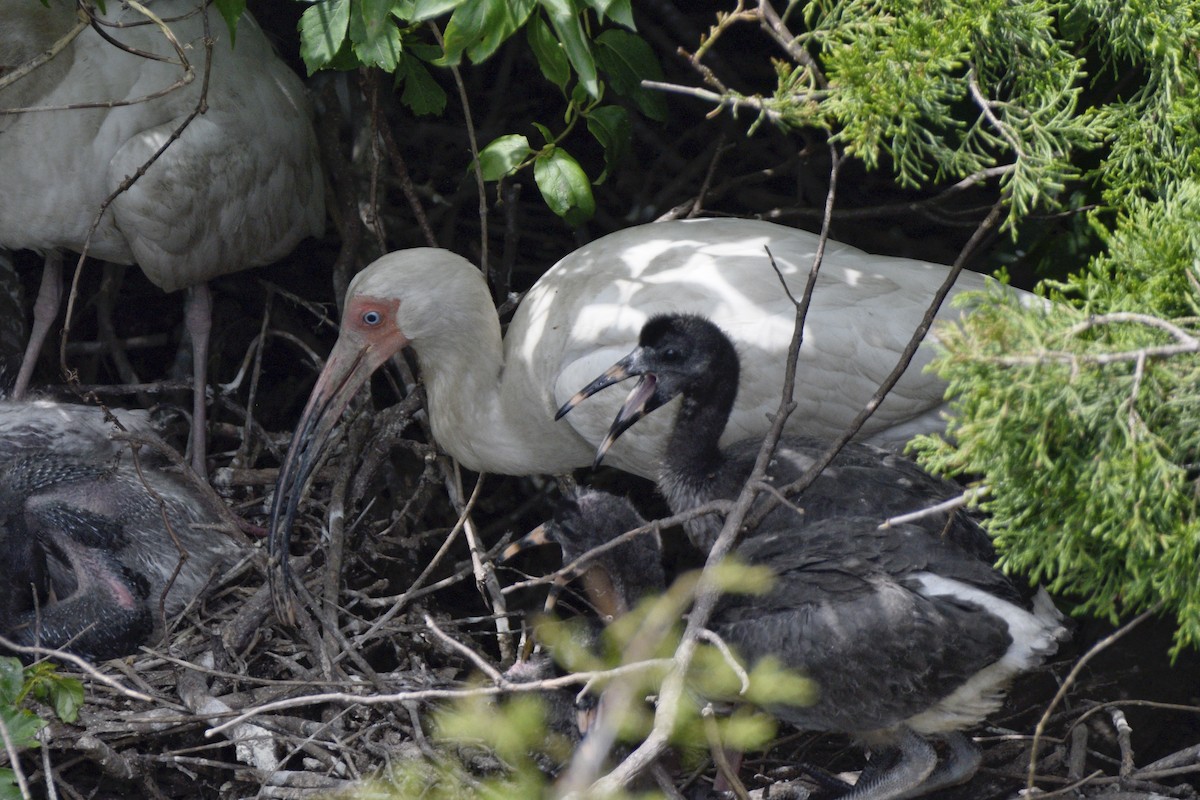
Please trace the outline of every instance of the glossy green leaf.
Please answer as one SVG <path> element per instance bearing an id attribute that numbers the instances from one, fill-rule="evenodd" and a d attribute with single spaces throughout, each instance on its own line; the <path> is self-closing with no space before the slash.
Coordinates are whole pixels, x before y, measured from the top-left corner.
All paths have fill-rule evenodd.
<path id="1" fill-rule="evenodd" d="M 551 131 L 543 124 L 536 122 L 531 122 L 532 126 L 541 134 L 546 144 L 550 144 L 554 142 L 554 137 Z"/>
<path id="2" fill-rule="evenodd" d="M 602 106 L 590 110 L 585 117 L 588 130 L 604 148 L 605 162 L 605 171 L 594 183 L 599 184 L 603 182 L 629 151 L 632 138 L 630 118 L 626 110 L 618 106 Z"/>
<path id="3" fill-rule="evenodd" d="M 22 749 L 38 747 L 40 744 L 36 738 L 36 733 L 46 726 L 46 722 L 27 709 L 19 709 L 6 706 L 0 706 L 0 718 L 7 730 L 9 736 L 15 747 Z"/>
<path id="4" fill-rule="evenodd" d="M 299 23 L 300 37 L 300 52 L 310 76 L 314 73 L 330 64 L 346 39 L 349 24 L 350 8 L 350 0 L 323 0 L 307 8 L 302 15 Z"/>
<path id="5" fill-rule="evenodd" d="M 548 207 L 556 214 L 573 226 L 589 220 L 595 211 L 595 201 L 587 175 L 575 159 L 562 148 L 556 147 L 536 157 L 534 165 L 535 181 Z"/>
<path id="6" fill-rule="evenodd" d="M 441 66 L 460 64 L 464 52 L 472 62 L 478 63 L 491 56 L 500 45 L 523 25 L 534 7 L 536 0 L 470 0 L 456 9 L 447 24 L 444 33 L 444 56 L 435 63 Z"/>
<path id="7" fill-rule="evenodd" d="M 5 656 L 0 658 L 0 705 L 13 705 L 21 699 L 24 683 L 24 669 L 20 661 L 13 657 Z"/>
<path id="8" fill-rule="evenodd" d="M 607 75 L 614 89 L 620 94 L 633 100 L 641 112 L 651 119 L 662 121 L 666 119 L 666 103 L 659 93 L 644 89 L 640 82 L 645 79 L 660 81 L 664 78 L 661 67 L 648 43 L 637 35 L 618 29 L 603 31 L 596 39 L 596 60 Z"/>
<path id="9" fill-rule="evenodd" d="M 214 4 L 225 22 L 228 28 L 231 38 L 231 42 L 236 46 L 236 32 L 238 23 L 246 8 L 246 4 L 245 0 L 215 0 Z"/>
<path id="10" fill-rule="evenodd" d="M 401 102 L 419 116 L 426 115 L 440 115 L 444 110 L 447 100 L 446 92 L 435 80 L 422 61 L 409 53 L 405 53 L 401 58 L 395 74 L 397 86 L 403 86 Z"/>
<path id="11" fill-rule="evenodd" d="M 0 768 L 0 800 L 22 800 L 23 796 L 16 782 L 16 777 L 14 771 L 9 768 Z"/>
<path id="12" fill-rule="evenodd" d="M 527 41 L 537 60 L 540 69 L 547 80 L 564 90 L 570 78 L 570 66 L 566 55 L 561 44 L 553 34 L 540 15 L 532 15 L 526 26 Z"/>
<path id="13" fill-rule="evenodd" d="M 420 22 L 435 18 L 456 9 L 468 0 L 400 0 L 395 7 L 395 12 L 400 18 L 409 22 Z"/>
<path id="14" fill-rule="evenodd" d="M 600 95 L 600 90 L 596 63 L 580 16 L 568 0 L 538 0 L 547 12 L 552 26 L 581 84 L 591 96 L 598 99 Z"/>
<path id="15" fill-rule="evenodd" d="M 56 716 L 61 720 L 68 723 L 73 723 L 77 721 L 80 709 L 84 702 L 84 691 L 82 682 L 75 678 L 61 675 L 55 673 L 39 682 L 39 687 L 44 687 L 45 691 L 39 691 L 39 697 L 50 703 L 54 709 Z"/>
<path id="16" fill-rule="evenodd" d="M 359 7 L 361 13 L 350 16 L 349 35 L 352 42 L 354 51 L 364 65 L 377 67 L 389 73 L 396 70 L 402 51 L 401 33 L 390 13 L 392 0 L 361 0 Z"/>
<path id="17" fill-rule="evenodd" d="M 591 7 L 595 11 L 602 22 L 607 18 L 631 30 L 636 30 L 631 8 L 631 0 L 585 0 L 587 6 Z"/>
<path id="18" fill-rule="evenodd" d="M 526 137 L 522 135 L 510 134 L 495 139 L 480 152 L 479 161 L 484 180 L 489 181 L 496 181 L 513 172 L 532 152 Z"/>

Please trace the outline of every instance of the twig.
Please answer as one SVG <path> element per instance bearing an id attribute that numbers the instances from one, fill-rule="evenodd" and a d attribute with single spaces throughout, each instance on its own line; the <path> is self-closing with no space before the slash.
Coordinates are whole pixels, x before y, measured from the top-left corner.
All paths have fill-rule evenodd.
<path id="1" fill-rule="evenodd" d="M 1038 749 L 1053 710 L 1062 700 L 1088 662 L 1131 631 L 1151 616 L 1158 612 L 1163 605 L 1161 600 L 1107 637 L 1094 644 L 1076 663 L 1066 677 L 1039 720 L 1036 727 L 1031 745 L 1030 759 L 1026 782 L 1026 792 L 1033 792 Z"/>
<path id="2" fill-rule="evenodd" d="M 1110 711 L 1110 716 L 1117 734 L 1117 739 L 1121 756 L 1120 761 L 1119 774 L 1120 778 L 1128 778 L 1132 775 L 1134 768 L 1134 760 L 1131 737 L 1132 729 L 1123 711 L 1117 707 Z"/>
<path id="3" fill-rule="evenodd" d="M 720 636 L 710 629 L 705 629 L 698 632 L 696 637 L 713 645 L 722 655 L 726 663 L 738 678 L 740 682 L 739 694 L 744 694 L 750 689 L 750 680 L 747 672 L 734 655 L 728 645 Z"/>
<path id="4" fill-rule="evenodd" d="M 8 756 L 9 764 L 17 781 L 23 800 L 32 800 L 27 780 L 20 763 L 18 752 L 7 725 L 0 716 L 0 738 L 2 738 L 5 749 Z"/>
<path id="5" fill-rule="evenodd" d="M 642 80 L 640 84 L 643 88 L 652 89 L 691 96 L 713 103 L 723 107 L 736 108 L 750 108 L 765 116 L 774 123 L 782 122 L 783 116 L 778 111 L 770 107 L 767 100 L 759 97 L 747 97 L 733 92 L 719 93 L 704 89 L 650 80 Z"/>
<path id="6" fill-rule="evenodd" d="M 123 685 L 97 670 L 91 663 L 80 657 L 65 651 L 38 646 L 22 646 L 0 635 L 0 647 L 15 653 L 49 657 L 59 661 L 68 662 L 97 681 L 111 688 L 119 694 L 130 699 L 153 703 L 156 699 L 149 695 L 129 688 Z"/>
<path id="7" fill-rule="evenodd" d="M 956 496 L 928 507 L 889 518 L 880 523 L 878 529 L 885 529 L 896 525 L 905 524 L 963 507 L 989 492 L 989 486 L 977 486 L 968 489 Z"/>
<path id="8" fill-rule="evenodd" d="M 923 341 L 940 307 L 967 261 L 986 234 L 998 221 L 1002 212 L 1002 204 L 996 203 L 986 218 L 981 222 L 956 259 L 945 279 L 935 295 L 892 371 L 884 380 L 872 397 L 843 433 L 815 463 L 795 482 L 779 488 L 786 495 L 791 496 L 807 488 L 833 460 L 843 447 L 854 437 L 906 371 L 919 346 Z M 755 519 L 759 519 L 772 509 L 765 503 Z"/>
<path id="9" fill-rule="evenodd" d="M 455 651 L 465 656 L 482 672 L 486 675 L 498 686 L 505 686 L 509 684 L 501 672 L 494 667 L 485 659 L 469 647 L 446 634 L 435 622 L 429 614 L 424 614 L 424 620 L 426 625 L 437 638 Z"/>
<path id="10" fill-rule="evenodd" d="M 211 737 L 255 717 L 281 710 L 336 703 L 357 704 L 368 706 L 402 704 L 406 702 L 495 696 L 506 693 L 540 693 L 550 690 L 580 685 L 597 680 L 611 680 L 648 671 L 660 670 L 671 663 L 669 659 L 652 659 L 605 670 L 578 672 L 563 676 L 524 683 L 505 681 L 503 686 L 409 690 L 388 694 L 358 694 L 347 692 L 330 692 L 280 699 L 243 711 L 237 715 L 206 730 L 205 737 Z"/>
<path id="11" fill-rule="evenodd" d="M 457 66 L 451 65 L 449 68 L 454 79 L 463 111 L 466 130 L 472 157 L 472 172 L 476 181 L 479 201 L 480 237 L 480 253 L 478 266 L 485 276 L 489 274 L 488 239 L 488 208 L 486 187 L 479 158 L 479 148 L 468 96 L 460 71 Z M 444 42 L 441 30 L 431 21 L 429 25 L 439 46 L 444 48 Z"/>

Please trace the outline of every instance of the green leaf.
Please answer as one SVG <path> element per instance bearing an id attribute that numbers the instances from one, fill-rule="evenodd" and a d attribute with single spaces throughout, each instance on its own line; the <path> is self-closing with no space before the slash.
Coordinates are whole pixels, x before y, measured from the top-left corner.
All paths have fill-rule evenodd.
<path id="1" fill-rule="evenodd" d="M 444 110 L 447 100 L 446 93 L 433 77 L 420 59 L 414 57 L 409 53 L 404 53 L 401 58 L 395 74 L 397 86 L 403 85 L 403 91 L 401 95 L 401 102 L 419 116 L 426 115 L 440 115 Z"/>
<path id="2" fill-rule="evenodd" d="M 620 94 L 633 100 L 644 115 L 657 121 L 665 121 L 667 113 L 665 99 L 658 93 L 644 89 L 640 84 L 643 79 L 663 81 L 664 75 L 651 47 L 640 37 L 623 30 L 613 29 L 602 32 L 596 39 L 596 58 L 600 68 L 605 71 L 614 89 Z"/>
<path id="3" fill-rule="evenodd" d="M 594 183 L 599 184 L 603 182 L 629 151 L 632 138 L 630 118 L 626 110 L 618 106 L 602 106 L 587 111 L 585 118 L 588 130 L 604 148 L 605 171 Z"/>
<path id="4" fill-rule="evenodd" d="M 238 22 L 245 11 L 246 5 L 245 0 L 215 0 L 215 4 L 220 14 L 226 23 L 231 37 L 231 43 L 236 44 L 236 34 Z"/>
<path id="5" fill-rule="evenodd" d="M 453 66 L 461 62 L 463 53 L 476 64 L 492 55 L 500 45 L 520 28 L 533 10 L 535 0 L 468 0 L 462 5 L 457 7 L 447 23 L 443 37 L 445 52 L 441 58 L 433 62 L 439 66 Z"/>
<path id="6" fill-rule="evenodd" d="M 17 709 L 6 706 L 0 706 L 0 720 L 2 720 L 15 747 L 22 749 L 38 747 L 40 744 L 36 738 L 36 733 L 46 726 L 46 722 L 27 709 Z"/>
<path id="7" fill-rule="evenodd" d="M 585 0 L 586 4 L 597 12 L 599 18 L 602 23 L 606 17 L 631 30 L 636 30 L 631 8 L 631 0 Z"/>
<path id="8" fill-rule="evenodd" d="M 0 657 L 0 706 L 12 706 L 22 698 L 24 682 L 24 669 L 20 661 L 13 657 Z"/>
<path id="9" fill-rule="evenodd" d="M 534 169 L 535 181 L 548 207 L 556 214 L 572 225 L 577 225 L 591 218 L 595 210 L 595 201 L 587 175 L 577 161 L 561 148 L 555 147 L 535 158 Z"/>
<path id="10" fill-rule="evenodd" d="M 19 787 L 16 782 L 16 776 L 13 770 L 9 768 L 0 768 L 0 800 L 23 800 L 23 796 Z"/>
<path id="11" fill-rule="evenodd" d="M 300 52 L 310 76 L 314 73 L 330 64 L 346 39 L 349 21 L 350 0 L 323 0 L 307 8 L 302 15 L 299 24 L 301 44 Z"/>
<path id="12" fill-rule="evenodd" d="M 484 180 L 489 181 L 497 181 L 513 172 L 532 152 L 526 137 L 522 135 L 512 134 L 499 137 L 491 142 L 480 152 L 479 161 Z"/>
<path id="13" fill-rule="evenodd" d="M 401 0 L 396 5 L 395 12 L 402 20 L 415 23 L 428 20 L 454 10 L 467 0 Z"/>
<path id="14" fill-rule="evenodd" d="M 84 702 L 84 691 L 82 682 L 77 679 L 55 674 L 43 684 L 48 688 L 49 700 L 55 711 L 56 716 L 64 722 L 73 723 L 77 721 L 79 710 Z"/>
<path id="15" fill-rule="evenodd" d="M 546 126 L 537 122 L 532 122 L 531 124 L 542 136 L 546 144 L 552 144 L 555 140 L 554 136 Z"/>
<path id="16" fill-rule="evenodd" d="M 552 26 L 580 82 L 592 97 L 599 99 L 600 90 L 595 60 L 580 16 L 568 0 L 538 0 L 547 12 Z"/>
<path id="17" fill-rule="evenodd" d="M 475 63 L 479 63 L 492 55 L 499 46 L 523 24 L 533 9 L 536 0 L 469 0 L 454 11 L 444 31 L 444 55 L 436 62 L 440 67 L 459 64 L 464 53 Z"/>
<path id="18" fill-rule="evenodd" d="M 555 37 L 541 17 L 536 15 L 530 18 L 526 28 L 527 41 L 537 60 L 540 69 L 547 80 L 564 90 L 570 77 L 570 65 L 561 44 Z"/>
<path id="19" fill-rule="evenodd" d="M 390 73 L 396 70 L 402 52 L 401 33 L 391 16 L 391 0 L 362 0 L 358 6 L 361 12 L 350 16 L 349 33 L 355 53 L 364 65 L 377 67 Z"/>
<path id="20" fill-rule="evenodd" d="M 476 44 L 468 49 L 467 55 L 473 63 L 480 63 L 490 57 L 498 47 L 525 24 L 536 4 L 536 0 L 492 0 L 485 23 L 484 34 Z"/>

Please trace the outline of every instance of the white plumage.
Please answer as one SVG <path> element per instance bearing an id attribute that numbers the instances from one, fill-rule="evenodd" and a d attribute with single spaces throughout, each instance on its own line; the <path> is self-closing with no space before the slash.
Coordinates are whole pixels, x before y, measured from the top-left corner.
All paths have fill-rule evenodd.
<path id="1" fill-rule="evenodd" d="M 380 258 L 357 276 L 348 293 L 341 335 L 314 396 L 340 385 L 346 367 L 367 344 L 376 366 L 406 344 L 416 351 L 427 390 L 430 418 L 438 443 L 470 469 L 509 474 L 556 473 L 589 464 L 621 401 L 600 395 L 563 424 L 553 424 L 554 413 L 572 394 L 636 345 L 639 330 L 651 314 L 674 311 L 704 314 L 733 337 L 744 364 L 737 404 L 722 441 L 728 443 L 764 433 L 782 392 L 786 354 L 795 313 L 763 250 L 767 245 L 798 298 L 815 255 L 817 235 L 765 222 L 739 219 L 705 219 L 641 225 L 603 237 L 565 256 L 534 285 L 518 308 L 504 339 L 481 272 L 456 254 L 434 249 L 403 250 Z M 865 404 L 895 364 L 949 267 L 909 259 L 872 255 L 844 244 L 829 242 L 806 323 L 790 432 L 828 435 L 840 432 Z M 945 383 L 923 370 L 933 354 L 926 343 L 893 392 L 863 429 L 868 442 L 901 443 L 917 432 L 939 429 Z M 607 463 L 647 477 L 656 474 L 657 453 L 672 421 L 667 414 L 643 422 L 613 447 Z M 962 273 L 953 292 L 983 288 L 989 279 L 975 273 Z M 938 317 L 955 318 L 962 312 L 946 302 Z M 363 325 L 363 313 L 379 311 L 381 324 Z M 358 367 L 354 389 L 369 375 Z"/>
<path id="2" fill-rule="evenodd" d="M 0 248 L 35 250 L 49 255 L 43 287 L 52 293 L 59 251 L 80 251 L 102 203 L 151 158 L 195 108 L 203 84 L 206 30 L 214 39 L 206 112 L 196 118 L 132 187 L 115 198 L 87 245 L 89 256 L 140 267 L 164 291 L 198 287 L 189 298 L 189 326 L 199 353 L 206 349 L 209 301 L 204 283 L 217 276 L 281 259 L 303 238 L 323 231 L 324 191 L 310 109 L 300 80 L 279 60 L 256 23 L 246 14 L 239 24 L 235 46 L 215 7 L 203 13 L 195 0 L 156 0 L 147 7 L 168 23 L 196 73 L 190 84 L 164 95 L 126 105 L 0 114 L 0 182 L 10 188 L 0 206 Z M 146 98 L 171 86 L 184 75 L 175 51 L 160 28 L 135 11 L 114 3 L 100 19 L 106 33 L 127 47 L 166 58 L 161 62 L 123 51 L 87 27 L 50 61 L 0 90 L 0 109 L 55 109 L 82 104 L 119 104 Z M 0 66 L 17 67 L 51 47 L 75 23 L 74 3 L 50 0 L 49 7 L 27 0 L 0 0 Z M 27 385 L 40 342 L 34 338 L 14 394 L 19 397 Z M 56 295 L 39 304 L 37 325 L 48 328 L 58 307 Z M 197 409 L 202 423 L 204 363 L 197 363 Z M 198 437 L 193 449 L 202 467 L 203 441 Z"/>

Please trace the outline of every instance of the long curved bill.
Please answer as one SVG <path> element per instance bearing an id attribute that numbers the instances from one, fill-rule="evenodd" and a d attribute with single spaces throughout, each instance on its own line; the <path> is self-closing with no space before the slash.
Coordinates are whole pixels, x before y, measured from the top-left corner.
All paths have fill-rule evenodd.
<path id="1" fill-rule="evenodd" d="M 633 360 L 634 352 L 623 358 L 586 386 L 580 390 L 558 409 L 554 418 L 556 422 L 566 415 L 584 400 L 603 389 L 634 376 L 629 367 Z"/>
<path id="2" fill-rule="evenodd" d="M 508 545 L 501 554 L 499 560 L 502 564 L 519 554 L 535 547 L 547 545 L 555 542 L 548 527 L 550 523 L 543 523 L 525 535 Z"/>
<path id="3" fill-rule="evenodd" d="M 555 415 L 556 420 L 560 419 L 585 399 L 609 386 L 635 376 L 641 377 L 626 399 L 604 439 L 598 447 L 592 468 L 599 467 L 612 444 L 627 430 L 640 419 L 662 403 L 656 398 L 657 378 L 653 373 L 643 371 L 641 363 L 641 348 L 639 347 L 608 369 L 603 374 L 579 391 L 562 406 Z"/>
<path id="4" fill-rule="evenodd" d="M 649 412 L 658 407 L 658 403 L 653 402 L 658 378 L 652 373 L 645 373 L 627 397 L 614 420 L 605 438 L 598 447 L 592 468 L 599 467 L 609 448 L 623 433 Z"/>
<path id="5" fill-rule="evenodd" d="M 407 343 L 397 333 L 398 342 L 388 341 L 386 346 L 356 341 L 351 337 L 339 337 L 315 385 L 299 422 L 277 481 L 270 520 L 268 580 L 277 616 L 290 624 L 295 624 L 295 610 L 292 604 L 289 558 L 291 532 L 300 502 L 309 480 L 326 446 L 332 430 L 351 399 L 376 370 Z"/>

